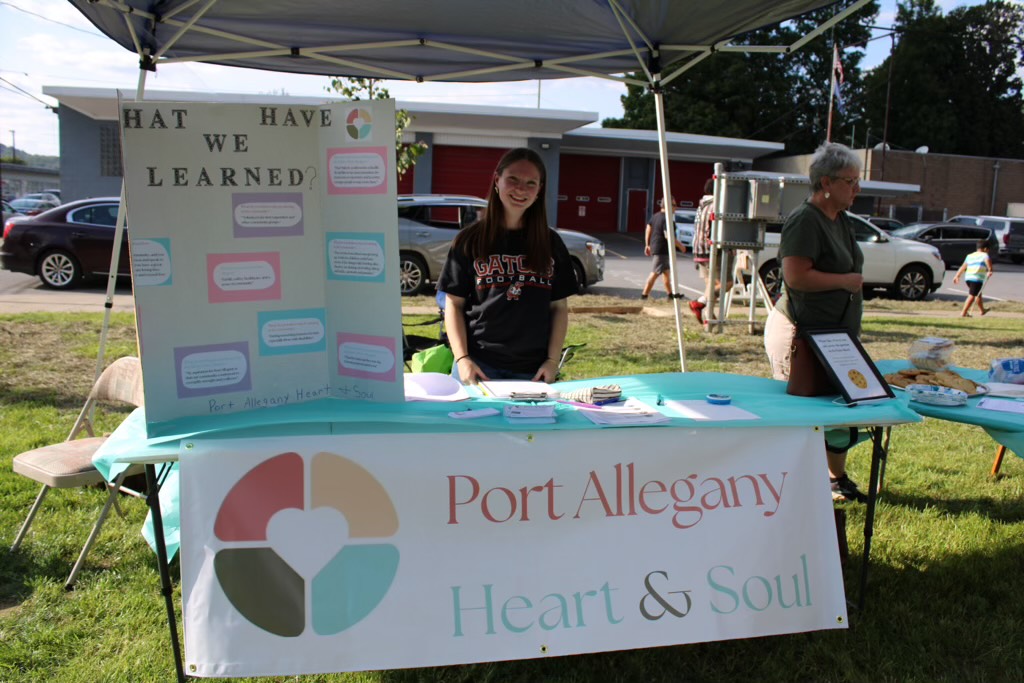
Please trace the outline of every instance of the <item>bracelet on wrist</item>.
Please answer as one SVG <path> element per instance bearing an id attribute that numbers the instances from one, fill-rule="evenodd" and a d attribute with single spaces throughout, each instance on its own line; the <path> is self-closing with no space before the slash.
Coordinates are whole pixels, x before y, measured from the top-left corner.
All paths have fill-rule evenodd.
<path id="1" fill-rule="evenodd" d="M 457 358 L 456 358 L 454 362 L 457 363 L 463 359 L 468 358 L 469 358 L 469 354 L 465 354 L 461 356 Z"/>

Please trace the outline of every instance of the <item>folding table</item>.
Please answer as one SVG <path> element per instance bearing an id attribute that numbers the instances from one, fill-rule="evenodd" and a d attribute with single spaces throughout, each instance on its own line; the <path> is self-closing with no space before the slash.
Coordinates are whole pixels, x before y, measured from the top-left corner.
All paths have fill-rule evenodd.
<path id="1" fill-rule="evenodd" d="M 232 438 L 310 434 L 340 435 L 451 432 L 499 432 L 565 430 L 592 430 L 598 428 L 568 406 L 554 425 L 483 424 L 483 420 L 452 420 L 446 414 L 452 410 L 496 405 L 501 402 L 481 399 L 456 404 L 425 402 L 397 404 L 368 404 L 329 399 L 195 421 L 196 429 L 183 429 L 180 434 L 150 439 L 146 437 L 144 408 L 135 412 L 116 430 L 96 459 L 97 467 L 108 476 L 115 476 L 120 469 L 132 463 L 145 463 L 152 492 L 148 499 L 154 523 L 154 536 L 179 678 L 184 678 L 178 642 L 161 511 L 178 494 L 174 486 L 166 486 L 157 494 L 156 464 L 176 461 L 184 438 Z M 752 427 L 867 427 L 872 437 L 872 457 L 864 535 L 865 544 L 858 605 L 863 608 L 879 475 L 886 455 L 882 432 L 889 426 L 920 421 L 920 417 L 902 401 L 892 400 L 849 408 L 830 397 L 804 398 L 786 395 L 785 383 L 759 377 L 714 373 L 669 373 L 661 374 L 598 378 L 557 384 L 562 392 L 595 385 L 619 384 L 624 397 L 635 397 L 652 406 L 664 400 L 703 400 L 710 393 L 730 395 L 734 404 L 758 416 L 759 420 L 719 421 L 672 417 L 667 426 L 627 427 L 634 435 L 638 453 L 642 453 L 645 435 L 661 429 L 710 430 L 741 430 Z M 771 443 L 757 445 L 770 458 Z"/>

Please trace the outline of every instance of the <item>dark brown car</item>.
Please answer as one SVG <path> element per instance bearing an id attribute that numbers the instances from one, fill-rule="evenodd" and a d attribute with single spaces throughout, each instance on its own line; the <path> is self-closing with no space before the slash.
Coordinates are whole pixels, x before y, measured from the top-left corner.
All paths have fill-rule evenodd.
<path id="1" fill-rule="evenodd" d="M 85 277 L 109 273 L 117 214 L 120 202 L 118 196 L 75 201 L 49 210 L 35 216 L 9 220 L 4 226 L 3 241 L 0 245 L 0 267 L 12 271 L 38 276 L 45 286 L 57 289 L 68 289 L 78 286 Z M 121 246 L 118 274 L 126 276 L 130 274 L 130 266 L 127 233 Z"/>

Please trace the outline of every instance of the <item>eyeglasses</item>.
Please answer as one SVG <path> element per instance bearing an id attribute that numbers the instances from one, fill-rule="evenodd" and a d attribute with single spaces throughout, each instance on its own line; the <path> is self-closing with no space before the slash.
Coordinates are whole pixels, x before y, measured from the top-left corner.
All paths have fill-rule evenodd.
<path id="1" fill-rule="evenodd" d="M 829 176 L 835 180 L 840 180 L 846 182 L 850 186 L 860 186 L 860 179 L 856 177 Z"/>

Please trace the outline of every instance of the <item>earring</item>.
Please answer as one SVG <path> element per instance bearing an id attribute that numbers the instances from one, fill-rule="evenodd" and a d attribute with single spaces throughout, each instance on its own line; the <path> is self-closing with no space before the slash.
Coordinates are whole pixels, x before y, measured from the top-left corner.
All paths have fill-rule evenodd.
<path id="1" fill-rule="evenodd" d="M 826 199 L 830 198 L 830 194 L 827 190 L 824 194 L 824 198 Z"/>

